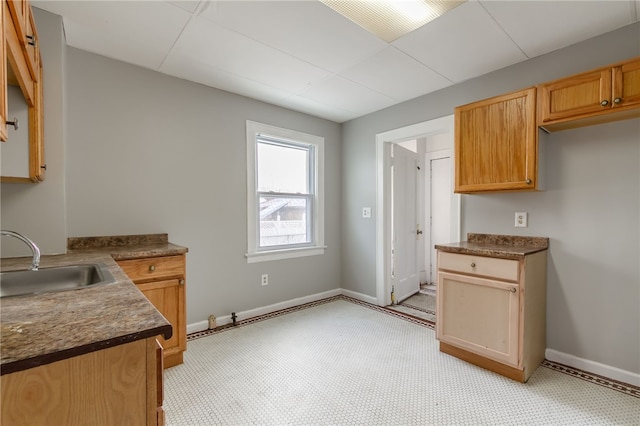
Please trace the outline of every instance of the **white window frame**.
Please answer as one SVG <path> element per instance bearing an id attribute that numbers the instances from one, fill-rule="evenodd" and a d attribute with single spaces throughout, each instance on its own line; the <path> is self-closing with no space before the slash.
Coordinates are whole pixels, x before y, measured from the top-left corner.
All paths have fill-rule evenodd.
<path id="1" fill-rule="evenodd" d="M 248 263 L 268 261 L 324 254 L 325 247 L 324 242 L 324 138 L 312 135 L 248 120 L 246 121 L 247 153 L 247 251 L 245 255 Z M 314 195 L 313 212 L 313 243 L 302 247 L 291 247 L 270 249 L 266 248 L 258 249 L 258 235 L 259 217 L 258 213 L 259 195 L 257 188 L 257 139 L 259 135 L 265 135 L 273 138 L 300 144 L 314 145 L 314 167 L 313 191 Z"/>

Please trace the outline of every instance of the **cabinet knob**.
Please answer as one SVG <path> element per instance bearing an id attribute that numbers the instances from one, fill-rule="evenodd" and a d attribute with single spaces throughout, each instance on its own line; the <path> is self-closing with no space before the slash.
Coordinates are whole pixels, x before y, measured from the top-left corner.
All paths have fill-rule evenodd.
<path id="1" fill-rule="evenodd" d="M 6 121 L 6 124 L 10 126 L 13 126 L 16 131 L 19 129 L 19 122 L 18 118 L 14 117 L 13 120 L 14 121 Z"/>
<path id="2" fill-rule="evenodd" d="M 613 102 L 616 104 L 620 104 L 622 102 L 622 98 L 615 98 Z"/>
<path id="3" fill-rule="evenodd" d="M 516 293 L 516 291 L 517 291 L 515 287 L 511 287 L 513 288 L 510 288 L 510 292 L 512 293 Z"/>
<path id="4" fill-rule="evenodd" d="M 602 100 L 601 102 L 601 106 L 607 106 L 609 103 L 609 101 L 607 100 Z"/>
<path id="5" fill-rule="evenodd" d="M 475 268 L 476 266 L 477 265 L 473 262 L 470 264 L 471 268 Z"/>
<path id="6" fill-rule="evenodd" d="M 185 280 L 184 279 L 180 279 L 179 282 L 180 285 L 184 285 L 185 284 Z"/>
<path id="7" fill-rule="evenodd" d="M 532 180 L 530 179 L 526 179 L 525 183 L 526 181 L 526 185 L 527 183 L 528 185 L 532 184 Z"/>
<path id="8" fill-rule="evenodd" d="M 156 270 L 156 266 L 154 265 L 150 265 L 149 268 L 149 272 L 154 272 Z"/>

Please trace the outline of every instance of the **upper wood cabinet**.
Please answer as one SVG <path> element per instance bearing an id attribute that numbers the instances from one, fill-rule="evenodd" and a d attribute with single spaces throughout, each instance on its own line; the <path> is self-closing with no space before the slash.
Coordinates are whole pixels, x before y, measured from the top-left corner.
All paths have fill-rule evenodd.
<path id="1" fill-rule="evenodd" d="M 538 86 L 538 125 L 548 131 L 562 130 L 594 124 L 598 124 L 640 116 L 640 58 L 635 58 L 627 61 L 565 78 L 542 84 Z"/>
<path id="2" fill-rule="evenodd" d="M 11 13 L 17 36 L 25 57 L 27 67 L 33 80 L 39 79 L 39 69 L 38 38 L 33 16 L 29 0 L 12 0 L 7 2 Z"/>
<path id="3" fill-rule="evenodd" d="M 455 108 L 455 193 L 461 193 L 521 190 L 533 190 L 537 188 L 538 177 L 537 168 L 538 146 L 538 133 L 536 125 L 536 88 L 519 91 L 495 97 Z"/>
<path id="4" fill-rule="evenodd" d="M 44 180 L 46 168 L 44 156 L 42 80 L 41 56 L 37 41 L 37 34 L 29 1 L 2 1 L 3 26 L 2 24 L 3 49 L 1 62 L 4 66 L 2 76 L 0 103 L 0 113 L 1 117 L 0 136 L 6 142 L 0 146 L 2 153 L 2 174 L 0 181 L 18 183 L 38 182 Z M 18 124 L 7 125 L 7 121 Z M 18 116 L 19 120 L 13 118 Z"/>
<path id="5" fill-rule="evenodd" d="M 7 139 L 7 128 L 6 124 L 7 110 L 7 96 L 6 92 L 7 86 L 6 55 L 5 26 L 5 13 L 4 2 L 0 6 L 0 53 L 2 60 L 0 60 L 0 136 L 0 141 L 5 142 Z"/>

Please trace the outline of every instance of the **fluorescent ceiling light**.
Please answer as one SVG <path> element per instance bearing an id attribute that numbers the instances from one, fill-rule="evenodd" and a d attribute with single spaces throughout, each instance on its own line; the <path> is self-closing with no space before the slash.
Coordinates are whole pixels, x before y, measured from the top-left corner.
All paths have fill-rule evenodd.
<path id="1" fill-rule="evenodd" d="M 446 0 L 319 0 L 323 3 L 381 39 L 389 43 L 418 28 L 458 6 L 466 1 Z"/>

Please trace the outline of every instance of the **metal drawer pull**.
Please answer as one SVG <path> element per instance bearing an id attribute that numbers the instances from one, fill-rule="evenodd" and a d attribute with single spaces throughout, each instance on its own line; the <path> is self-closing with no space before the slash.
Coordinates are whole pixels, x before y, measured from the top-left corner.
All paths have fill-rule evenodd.
<path id="1" fill-rule="evenodd" d="M 185 280 L 184 279 L 180 279 L 179 282 L 180 285 L 184 285 L 185 284 Z"/>
<path id="2" fill-rule="evenodd" d="M 156 270 L 156 266 L 154 265 L 150 265 L 149 267 L 149 271 L 152 272 L 154 272 Z"/>
<path id="3" fill-rule="evenodd" d="M 470 268 L 475 268 L 476 266 L 476 265 L 473 261 L 470 266 L 472 267 Z"/>
<path id="4" fill-rule="evenodd" d="M 510 288 L 510 292 L 515 293 L 517 291 L 515 287 L 511 287 L 513 288 Z"/>
<path id="5" fill-rule="evenodd" d="M 615 98 L 614 101 L 615 104 L 620 104 L 622 101 L 622 99 L 620 98 Z"/>
<path id="6" fill-rule="evenodd" d="M 604 100 L 600 102 L 601 106 L 606 106 L 610 103 L 609 102 L 608 100 Z"/>

